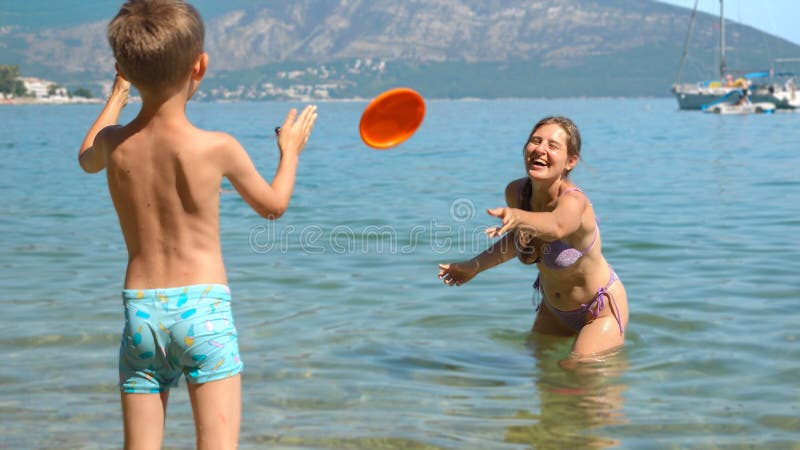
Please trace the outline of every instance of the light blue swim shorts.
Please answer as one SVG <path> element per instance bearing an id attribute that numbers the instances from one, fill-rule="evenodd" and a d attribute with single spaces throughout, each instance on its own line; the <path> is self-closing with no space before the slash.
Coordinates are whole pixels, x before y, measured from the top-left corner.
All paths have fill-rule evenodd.
<path id="1" fill-rule="evenodd" d="M 241 372 L 243 365 L 239 356 L 237 334 L 232 317 L 230 289 L 224 285 L 210 284 L 172 288 L 139 290 L 127 289 L 122 292 L 126 320 L 121 341 L 119 364 L 120 390 L 126 393 L 158 393 L 177 385 L 182 372 L 189 383 L 204 383 L 233 376 Z"/>

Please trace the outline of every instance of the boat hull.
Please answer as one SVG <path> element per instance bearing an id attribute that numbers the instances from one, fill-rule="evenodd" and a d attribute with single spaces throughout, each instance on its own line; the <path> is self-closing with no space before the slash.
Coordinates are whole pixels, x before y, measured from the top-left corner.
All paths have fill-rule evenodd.
<path id="1" fill-rule="evenodd" d="M 773 103 L 765 102 L 760 102 L 756 103 L 751 103 L 738 105 L 736 104 L 727 104 L 723 103 L 715 105 L 709 108 L 704 109 L 704 112 L 709 113 L 728 115 L 732 114 L 736 115 L 747 114 L 771 114 L 775 112 L 776 107 Z"/>
<path id="2" fill-rule="evenodd" d="M 673 92 L 678 102 L 680 110 L 701 110 L 705 106 L 718 101 L 732 92 L 739 89 L 738 87 L 707 87 L 690 84 L 674 85 Z M 773 83 L 751 87 L 749 97 L 753 103 L 773 103 L 777 109 L 792 110 L 800 108 L 800 92 L 795 92 L 792 88 L 787 88 L 781 84 Z"/>

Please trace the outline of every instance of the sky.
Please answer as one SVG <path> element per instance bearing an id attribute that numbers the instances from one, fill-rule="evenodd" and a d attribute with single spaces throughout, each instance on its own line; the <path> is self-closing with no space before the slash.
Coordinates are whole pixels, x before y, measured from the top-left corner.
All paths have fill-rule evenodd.
<path id="1" fill-rule="evenodd" d="M 800 45 L 800 4 L 800 0 L 726 0 L 724 8 L 726 19 L 742 23 L 774 35 L 779 36 L 793 43 Z M 716 15 L 719 14 L 720 0 L 698 0 L 698 10 Z M 661 2 L 691 9 L 694 5 L 695 0 L 660 0 Z"/>

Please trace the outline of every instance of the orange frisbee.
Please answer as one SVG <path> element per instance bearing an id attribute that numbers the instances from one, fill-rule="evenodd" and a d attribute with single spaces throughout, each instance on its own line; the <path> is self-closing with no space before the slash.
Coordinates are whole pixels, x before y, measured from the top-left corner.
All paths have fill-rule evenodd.
<path id="1" fill-rule="evenodd" d="M 421 124 L 425 114 L 425 104 L 421 95 L 412 89 L 406 88 L 393 88 L 382 93 L 373 99 L 367 106 L 362 114 L 359 126 L 360 135 L 365 144 L 376 149 L 387 149 L 398 145 L 411 137 Z"/>

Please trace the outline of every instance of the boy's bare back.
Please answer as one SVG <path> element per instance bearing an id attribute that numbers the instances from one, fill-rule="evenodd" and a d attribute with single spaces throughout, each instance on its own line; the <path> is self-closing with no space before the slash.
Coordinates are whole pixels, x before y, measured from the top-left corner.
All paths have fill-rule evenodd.
<path id="1" fill-rule="evenodd" d="M 242 197 L 261 215 L 270 219 L 279 217 L 287 209 L 293 188 L 298 157 L 306 142 L 316 119 L 316 108 L 308 105 L 299 116 L 293 109 L 287 115 L 277 142 L 282 156 L 272 186 L 259 174 L 246 152 L 234 138 L 225 133 L 205 131 L 194 127 L 185 116 L 185 106 L 197 86 L 186 80 L 186 88 L 152 102 L 146 96 L 140 114 L 125 126 L 108 125 L 109 120 L 118 118 L 120 109 L 127 103 L 129 83 L 118 75 L 106 108 L 87 135 L 80 152 L 81 166 L 91 173 L 107 168 L 108 187 L 117 212 L 129 257 L 125 283 L 127 289 L 161 288 L 206 283 L 227 284 L 219 237 L 219 194 L 223 176 L 227 177 Z M 203 74 L 206 62 L 204 57 L 199 59 L 197 72 Z"/>
<path id="2" fill-rule="evenodd" d="M 107 127 L 100 132 L 94 146 L 104 150 L 109 190 L 118 215 L 129 256 L 125 288 L 167 287 L 206 283 L 227 284 L 220 243 L 218 211 L 222 178 L 227 176 L 239 193 L 257 211 L 268 219 L 280 216 L 288 205 L 291 187 L 277 186 L 275 190 L 258 173 L 247 154 L 238 142 L 228 134 L 198 129 L 189 122 L 181 111 L 174 115 L 161 110 L 155 117 L 139 116 L 127 125 Z M 281 137 L 288 148 L 280 161 L 294 166 L 316 116 L 315 107 L 309 107 L 297 118 L 296 129 L 292 129 L 294 113 L 290 112 Z M 293 186 L 294 169 L 290 181 Z"/>
<path id="3" fill-rule="evenodd" d="M 129 259 L 125 285 L 129 288 L 161 286 L 167 287 L 206 283 L 227 284 L 221 253 L 218 215 L 220 192 L 226 154 L 236 142 L 225 134 L 199 130 L 183 119 L 151 119 L 148 123 L 134 123 L 109 130 L 102 135 L 107 141 L 107 173 L 109 190 L 119 217 L 121 229 L 128 249 Z"/>

